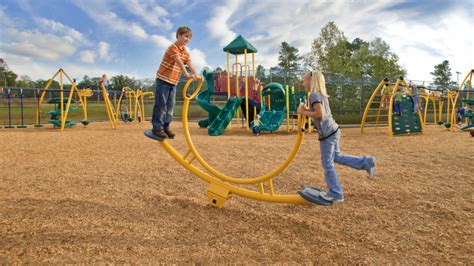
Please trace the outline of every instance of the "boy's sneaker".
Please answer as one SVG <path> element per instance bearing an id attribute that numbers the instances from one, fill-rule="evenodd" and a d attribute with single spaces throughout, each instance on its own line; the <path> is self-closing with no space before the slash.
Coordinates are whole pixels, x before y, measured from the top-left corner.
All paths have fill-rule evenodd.
<path id="1" fill-rule="evenodd" d="M 168 136 L 165 132 L 164 130 L 160 129 L 161 130 L 153 129 L 152 128 L 152 133 L 157 137 L 163 139 L 169 138 L 168 137 Z"/>
<path id="2" fill-rule="evenodd" d="M 319 193 L 319 197 L 320 197 L 325 200 L 328 201 L 335 203 L 339 203 L 344 201 L 344 198 L 336 199 L 338 198 L 333 197 L 328 195 L 327 192 L 322 191 L 322 192 Z"/>
<path id="3" fill-rule="evenodd" d="M 166 132 L 167 137 L 171 139 L 174 139 L 175 135 L 175 133 L 174 133 L 168 128 L 167 128 L 163 130 L 164 132 L 165 134 Z"/>
<path id="4" fill-rule="evenodd" d="M 368 173 L 368 179 L 370 180 L 374 180 L 375 178 L 375 164 L 376 160 L 375 157 L 369 156 L 366 158 L 370 161 L 369 163 L 369 167 L 370 168 L 366 169 Z"/>

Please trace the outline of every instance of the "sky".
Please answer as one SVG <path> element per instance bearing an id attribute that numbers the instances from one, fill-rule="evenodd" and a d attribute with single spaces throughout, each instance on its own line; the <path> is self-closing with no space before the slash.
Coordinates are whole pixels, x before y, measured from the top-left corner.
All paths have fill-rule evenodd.
<path id="1" fill-rule="evenodd" d="M 370 41 L 377 37 L 383 38 L 400 58 L 399 62 L 407 71 L 409 80 L 432 80 L 431 72 L 436 64 L 449 59 L 453 77 L 461 79 L 474 67 L 474 0 L 331 0 L 110 0 L 0 0 L 0 56 L 16 74 L 30 76 L 33 80 L 50 78 L 59 68 L 63 68 L 70 76 L 80 79 L 85 75 L 96 77 L 105 73 L 110 76 L 121 74 L 140 79 L 154 77 L 166 49 L 175 39 L 176 28 L 185 24 L 193 30 L 193 36 L 187 48 L 191 55 L 193 65 L 199 70 L 206 66 L 212 69 L 225 66 L 226 55 L 222 49 L 238 35 L 242 35 L 258 49 L 255 59 L 256 65 L 260 64 L 267 68 L 278 65 L 278 53 L 281 43 L 285 41 L 298 49 L 300 54 L 309 52 L 313 41 L 328 22 L 334 21 L 350 41 L 357 37 Z"/>

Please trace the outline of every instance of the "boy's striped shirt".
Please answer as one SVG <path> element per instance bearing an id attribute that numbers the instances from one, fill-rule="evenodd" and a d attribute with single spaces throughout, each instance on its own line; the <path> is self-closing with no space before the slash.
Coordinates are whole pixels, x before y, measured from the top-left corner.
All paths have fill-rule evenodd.
<path id="1" fill-rule="evenodd" d="M 188 52 L 184 46 L 182 48 L 178 47 L 174 42 L 173 44 L 169 46 L 165 53 L 163 57 L 162 63 L 157 71 L 156 77 L 164 81 L 175 85 L 178 83 L 181 72 L 181 70 L 176 59 L 178 55 L 185 66 L 190 60 L 190 56 Z"/>

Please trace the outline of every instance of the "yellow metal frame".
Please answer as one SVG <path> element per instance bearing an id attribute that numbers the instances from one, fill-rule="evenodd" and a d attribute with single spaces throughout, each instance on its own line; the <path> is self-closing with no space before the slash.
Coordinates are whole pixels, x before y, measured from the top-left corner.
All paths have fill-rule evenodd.
<path id="1" fill-rule="evenodd" d="M 423 123 L 425 126 L 426 128 L 427 123 L 429 104 L 431 100 L 432 105 L 433 115 L 433 123 L 436 124 L 437 122 L 437 102 L 439 105 L 439 100 L 440 100 L 439 96 L 436 95 L 435 92 L 429 92 L 429 93 L 422 96 L 425 101 L 424 113 L 423 118 Z"/>
<path id="2" fill-rule="evenodd" d="M 465 83 L 469 84 L 468 88 L 468 92 L 466 97 L 469 99 L 470 97 L 470 90 L 472 90 L 472 81 L 473 77 L 474 69 L 473 69 L 468 72 L 463 80 L 459 85 L 458 92 L 457 92 L 453 101 L 452 111 L 451 124 L 452 125 L 454 125 L 456 123 L 456 119 L 455 114 L 456 116 L 456 110 L 455 110 L 458 99 L 459 99 L 460 93 L 459 91 L 462 91 Z M 451 129 L 453 128 L 451 125 Z"/>
<path id="3" fill-rule="evenodd" d="M 77 92 L 78 96 L 82 99 L 82 103 L 84 114 L 84 120 L 88 120 L 87 107 L 87 98 L 92 96 L 93 95 L 93 91 L 90 89 L 83 89 L 81 90 L 77 90 Z"/>
<path id="4" fill-rule="evenodd" d="M 145 107 L 144 98 L 148 96 L 149 98 L 153 98 L 154 97 L 154 93 L 152 92 L 142 92 L 141 90 L 137 90 L 136 96 L 135 111 L 135 120 L 138 121 L 138 119 L 137 114 L 138 116 L 137 107 L 138 109 L 139 107 L 141 116 L 140 123 L 144 123 L 146 120 L 145 111 Z"/>
<path id="5" fill-rule="evenodd" d="M 394 98 L 395 94 L 399 89 L 400 84 L 403 84 L 407 89 L 410 95 L 413 97 L 413 93 L 411 88 L 404 79 L 397 79 L 394 87 L 392 89 L 390 82 L 388 83 L 389 89 L 391 93 L 390 96 L 388 116 L 388 136 L 394 136 L 392 128 L 393 120 L 392 122 L 393 106 Z M 365 108 L 361 123 L 361 134 L 364 133 L 364 130 L 367 118 L 369 117 L 368 113 L 371 108 L 369 107 L 373 104 L 376 97 L 381 94 L 381 91 L 386 81 L 382 80 L 378 85 L 372 94 Z M 425 125 L 424 118 L 427 116 L 422 116 L 421 110 L 417 110 L 417 114 L 418 114 L 421 127 L 421 134 L 425 133 Z M 379 105 L 376 117 L 377 118 L 376 122 L 376 126 L 378 126 L 379 122 L 381 107 L 381 101 Z M 412 134 L 408 134 L 398 135 L 398 136 L 418 134 L 413 132 Z"/>
<path id="6" fill-rule="evenodd" d="M 115 118 L 118 122 L 119 118 L 119 111 L 122 104 L 122 101 L 125 95 L 125 101 L 128 102 L 129 109 L 129 115 L 135 119 L 136 117 L 135 115 L 137 110 L 136 106 L 137 102 L 137 96 L 135 91 L 128 87 L 123 87 L 117 103 L 116 108 L 117 111 L 115 115 Z M 133 103 L 132 105 L 132 101 L 133 99 Z"/>
<path id="7" fill-rule="evenodd" d="M 188 112 L 190 103 L 200 91 L 202 84 L 201 80 L 199 85 L 191 96 L 186 95 L 187 90 L 193 79 L 189 79 L 185 85 L 183 91 L 184 105 L 183 103 L 182 118 L 183 128 L 188 150 L 182 155 L 175 150 L 166 140 L 160 142 L 163 148 L 179 163 L 194 174 L 210 184 L 208 191 L 208 196 L 210 203 L 214 206 L 219 207 L 234 194 L 251 199 L 263 201 L 283 203 L 304 203 L 308 202 L 296 194 L 291 195 L 277 194 L 274 189 L 272 179 L 286 169 L 298 152 L 304 137 L 304 125 L 301 121 L 305 121 L 305 116 L 298 115 L 298 128 L 299 128 L 295 142 L 291 151 L 287 158 L 274 169 L 268 173 L 259 177 L 247 178 L 232 177 L 226 175 L 211 167 L 201 156 L 194 145 L 189 129 L 188 118 Z M 257 190 L 252 190 L 236 186 L 237 184 L 242 185 L 255 185 Z M 206 172 L 191 163 L 196 160 L 208 172 Z M 267 182 L 268 192 L 265 192 L 264 185 Z"/>
<path id="8" fill-rule="evenodd" d="M 116 116 L 115 111 L 109 97 L 106 89 L 103 83 L 101 81 L 100 86 L 104 100 L 106 107 L 108 118 L 112 128 L 115 129 L 116 129 L 118 125 L 117 123 L 117 119 L 115 119 Z"/>
<path id="9" fill-rule="evenodd" d="M 364 111 L 364 112 L 361 123 L 361 134 L 365 132 L 364 131 L 366 121 L 370 107 L 374 101 L 375 99 L 380 93 L 382 89 L 385 82 L 383 79 L 378 85 L 372 94 L 368 102 Z M 393 92 L 390 87 L 391 94 L 393 95 Z M 378 117 L 377 118 L 377 124 L 376 124 L 378 127 Z M 380 112 L 378 112 L 378 115 L 379 115 Z"/>
<path id="10" fill-rule="evenodd" d="M 60 131 L 64 131 L 65 125 L 67 119 L 68 113 L 72 100 L 75 91 L 79 96 L 79 92 L 76 86 L 76 82 L 70 78 L 64 70 L 60 68 L 47 83 L 40 97 L 37 110 L 36 111 L 36 124 L 38 124 L 39 120 L 41 105 L 45 97 L 46 93 L 51 85 L 53 80 L 59 75 L 60 93 L 60 107 L 61 113 L 60 117 L 61 123 Z M 72 85 L 68 96 L 68 100 L 66 106 L 66 110 L 64 110 L 64 82 L 63 80 L 65 76 Z M 79 97 L 80 101 L 80 105 L 83 111 L 84 119 L 85 121 L 87 118 L 87 110 L 85 109 L 87 106 L 83 101 L 83 97 Z"/>

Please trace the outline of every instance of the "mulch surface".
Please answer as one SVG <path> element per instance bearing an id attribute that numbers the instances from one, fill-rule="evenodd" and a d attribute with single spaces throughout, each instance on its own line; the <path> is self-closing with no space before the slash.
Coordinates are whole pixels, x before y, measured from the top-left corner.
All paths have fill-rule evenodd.
<path id="1" fill-rule="evenodd" d="M 330 207 L 267 203 L 234 196 L 220 209 L 210 206 L 206 196 L 208 184 L 182 167 L 156 142 L 145 137 L 142 132 L 150 125 L 121 125 L 117 130 L 110 129 L 108 123 L 93 123 L 88 128 L 78 127 L 61 132 L 50 128 L 0 129 L 0 263 L 91 263 L 95 262 L 136 263 L 278 263 L 399 264 L 474 264 L 473 223 L 474 139 L 465 132 L 449 132 L 437 126 L 428 126 L 426 134 L 389 138 L 385 129 L 368 129 L 362 136 L 359 129 L 342 129 L 341 151 L 345 154 L 375 156 L 377 160 L 377 180 L 369 181 L 365 172 L 338 165 L 337 169 L 345 194 L 345 201 Z M 283 132 L 269 133 L 256 137 L 235 126 L 222 137 L 208 137 L 207 130 L 199 129 L 194 122 L 190 127 L 194 143 L 208 163 L 228 175 L 239 177 L 255 177 L 269 172 L 288 156 L 296 135 Z M 273 181 L 276 192 L 295 194 L 302 183 L 325 188 L 316 134 L 307 134 L 298 155 L 289 167 Z M 177 138 L 169 142 L 183 154 L 187 149 L 180 122 L 174 122 Z"/>

